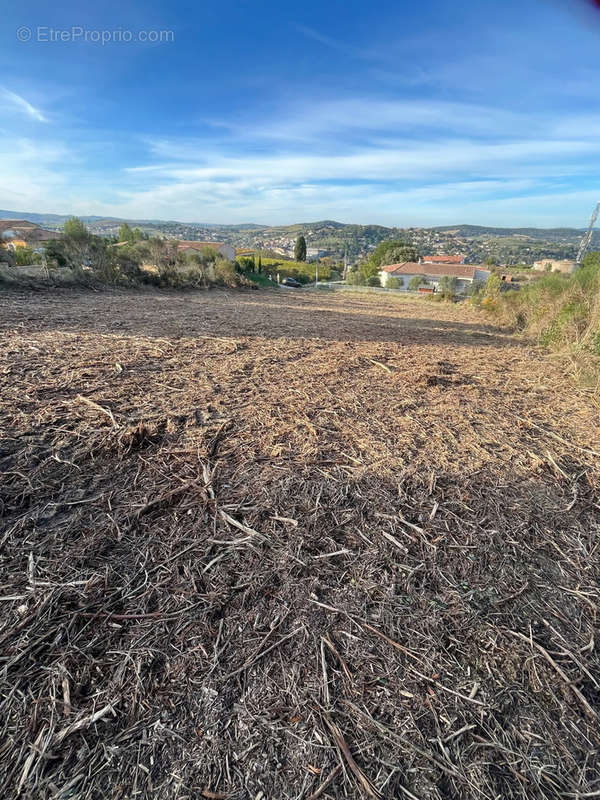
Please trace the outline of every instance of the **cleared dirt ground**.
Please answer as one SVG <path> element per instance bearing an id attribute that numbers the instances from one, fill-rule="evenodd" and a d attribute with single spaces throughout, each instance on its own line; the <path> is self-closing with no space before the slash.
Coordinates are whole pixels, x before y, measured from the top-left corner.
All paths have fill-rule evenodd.
<path id="1" fill-rule="evenodd" d="M 597 616 L 600 599 L 599 408 L 595 398 L 570 383 L 555 362 L 464 308 L 372 295 L 281 293 L 4 293 L 0 295 L 1 356 L 0 707 L 0 784 L 5 798 L 231 798 L 236 800 L 334 798 L 583 798 L 600 796 L 600 668 Z"/>

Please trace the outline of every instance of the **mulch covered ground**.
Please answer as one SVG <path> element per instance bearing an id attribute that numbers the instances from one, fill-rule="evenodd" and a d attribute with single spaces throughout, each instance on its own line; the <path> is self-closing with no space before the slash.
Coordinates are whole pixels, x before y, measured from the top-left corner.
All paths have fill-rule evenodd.
<path id="1" fill-rule="evenodd" d="M 598 399 L 570 382 L 562 366 L 463 307 L 391 300 L 388 296 L 281 291 L 277 293 L 5 292 L 0 295 L 0 427 L 0 784 L 3 798 L 227 798 L 233 800 L 336 798 L 600 798 L 600 666 L 597 618 L 600 601 L 600 420 Z"/>

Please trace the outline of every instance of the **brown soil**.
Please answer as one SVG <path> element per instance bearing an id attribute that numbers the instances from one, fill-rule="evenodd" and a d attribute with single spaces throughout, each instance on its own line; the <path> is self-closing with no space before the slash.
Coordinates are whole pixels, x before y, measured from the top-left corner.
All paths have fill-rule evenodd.
<path id="1" fill-rule="evenodd" d="M 600 795 L 600 668 L 596 627 L 600 592 L 599 414 L 596 398 L 570 384 L 555 362 L 461 307 L 375 296 L 282 291 L 275 293 L 3 293 L 0 298 L 2 336 L 0 483 L 0 784 L 5 798 L 230 798 L 234 800 L 384 797 L 429 800 L 476 798 L 580 798 Z"/>

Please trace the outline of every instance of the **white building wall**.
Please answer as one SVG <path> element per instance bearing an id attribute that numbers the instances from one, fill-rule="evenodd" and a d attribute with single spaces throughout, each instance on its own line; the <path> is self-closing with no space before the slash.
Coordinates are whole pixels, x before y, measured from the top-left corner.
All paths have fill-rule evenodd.
<path id="1" fill-rule="evenodd" d="M 219 248 L 219 253 L 229 260 L 234 261 L 235 259 L 235 249 L 232 245 L 228 244 L 222 244 Z"/>
<path id="2" fill-rule="evenodd" d="M 429 275 L 425 272 L 421 273 L 394 275 L 381 271 L 379 274 L 382 286 L 386 287 L 390 277 L 394 277 L 398 280 L 399 288 L 409 290 L 410 280 L 416 276 L 424 277 L 427 283 L 422 283 L 423 286 L 437 290 L 442 276 L 434 275 Z M 459 278 L 457 281 L 457 291 L 462 293 L 467 289 L 472 282 L 469 278 Z M 475 275 L 480 271 L 483 277 L 476 279 L 481 280 L 486 280 L 490 272 L 485 270 L 476 270 Z"/>

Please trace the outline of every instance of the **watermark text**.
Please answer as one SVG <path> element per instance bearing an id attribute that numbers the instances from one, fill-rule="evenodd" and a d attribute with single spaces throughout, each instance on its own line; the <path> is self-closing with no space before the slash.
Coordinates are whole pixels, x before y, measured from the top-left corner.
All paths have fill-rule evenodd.
<path id="1" fill-rule="evenodd" d="M 110 29 L 88 29 L 82 26 L 73 26 L 61 29 L 48 26 L 31 27 L 27 26 L 20 26 L 16 31 L 16 39 L 21 42 L 50 43 L 86 43 L 104 46 L 111 44 L 158 43 L 173 43 L 175 39 L 173 30 L 132 30 L 120 28 Z"/>

